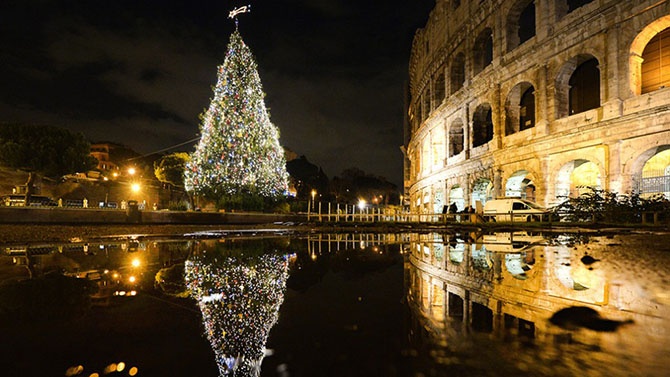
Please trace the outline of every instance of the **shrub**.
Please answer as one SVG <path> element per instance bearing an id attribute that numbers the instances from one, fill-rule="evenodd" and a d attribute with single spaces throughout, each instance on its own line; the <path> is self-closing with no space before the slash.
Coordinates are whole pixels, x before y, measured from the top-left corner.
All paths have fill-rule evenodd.
<path id="1" fill-rule="evenodd" d="M 589 191 L 576 198 L 570 198 L 555 208 L 555 212 L 559 214 L 563 220 L 570 221 L 590 221 L 608 223 L 637 223 L 641 222 L 642 213 L 646 211 L 667 211 L 670 207 L 670 202 L 661 195 L 655 196 L 647 199 L 641 198 L 639 194 L 622 195 L 609 191 L 594 187 L 586 186 Z"/>

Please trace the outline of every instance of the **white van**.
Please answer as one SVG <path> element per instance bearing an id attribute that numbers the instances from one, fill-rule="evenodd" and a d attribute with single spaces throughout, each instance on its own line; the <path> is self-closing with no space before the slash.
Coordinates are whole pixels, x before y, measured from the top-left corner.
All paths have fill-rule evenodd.
<path id="1" fill-rule="evenodd" d="M 535 203 L 523 199 L 511 198 L 501 199 L 490 200 L 485 203 L 483 211 L 483 216 L 486 220 L 500 222 L 509 221 L 520 222 L 548 220 L 549 211 Z"/>

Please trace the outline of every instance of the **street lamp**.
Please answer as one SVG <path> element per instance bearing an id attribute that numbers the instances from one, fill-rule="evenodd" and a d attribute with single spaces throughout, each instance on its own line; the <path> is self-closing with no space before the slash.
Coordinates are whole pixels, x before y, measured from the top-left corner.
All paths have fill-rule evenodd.
<path id="1" fill-rule="evenodd" d="M 318 192 L 314 189 L 311 190 L 312 203 L 312 207 L 314 210 L 315 204 L 315 197 L 317 193 Z"/>
<path id="2" fill-rule="evenodd" d="M 131 191 L 134 193 L 138 193 L 141 189 L 141 188 L 140 184 L 136 182 L 137 183 L 132 183 L 131 187 Z"/>
<path id="3" fill-rule="evenodd" d="M 364 199 L 360 199 L 358 203 L 358 206 L 361 211 L 363 211 L 364 210 L 366 205 L 366 201 Z"/>

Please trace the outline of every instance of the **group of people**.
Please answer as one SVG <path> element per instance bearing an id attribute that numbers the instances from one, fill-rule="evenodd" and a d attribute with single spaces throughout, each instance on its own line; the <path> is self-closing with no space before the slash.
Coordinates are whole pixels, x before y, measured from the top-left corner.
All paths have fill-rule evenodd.
<path id="1" fill-rule="evenodd" d="M 445 205 L 443 207 L 442 214 L 446 214 L 467 213 L 475 213 L 475 209 L 471 206 L 464 207 L 464 209 L 460 211 L 459 212 L 458 207 L 455 202 L 452 202 L 449 206 Z"/>

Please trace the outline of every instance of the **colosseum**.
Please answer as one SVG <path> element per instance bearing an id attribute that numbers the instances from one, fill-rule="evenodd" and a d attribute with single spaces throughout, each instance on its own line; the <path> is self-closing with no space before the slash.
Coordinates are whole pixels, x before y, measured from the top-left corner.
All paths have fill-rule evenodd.
<path id="1" fill-rule="evenodd" d="M 593 187 L 620 193 L 670 196 L 670 1 L 662 0 L 437 0 L 425 26 L 416 32 L 411 51 L 408 107 L 403 150 L 405 157 L 404 179 L 406 203 L 414 213 L 438 213 L 453 202 L 462 210 L 466 207 L 478 208 L 490 198 L 522 197 L 546 206 L 552 206 Z"/>

